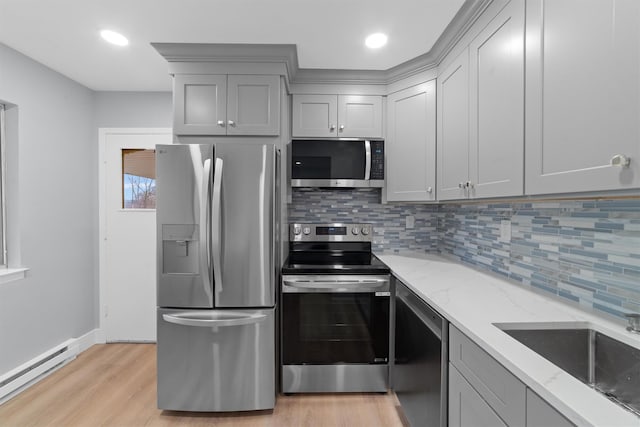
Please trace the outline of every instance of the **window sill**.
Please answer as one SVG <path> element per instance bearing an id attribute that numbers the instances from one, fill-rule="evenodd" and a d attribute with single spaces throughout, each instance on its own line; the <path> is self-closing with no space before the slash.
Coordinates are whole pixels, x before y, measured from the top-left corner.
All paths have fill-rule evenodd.
<path id="1" fill-rule="evenodd" d="M 26 268 L 7 268 L 5 269 L 0 269 L 0 285 L 3 284 L 23 279 L 26 277 L 26 272 L 30 269 Z"/>

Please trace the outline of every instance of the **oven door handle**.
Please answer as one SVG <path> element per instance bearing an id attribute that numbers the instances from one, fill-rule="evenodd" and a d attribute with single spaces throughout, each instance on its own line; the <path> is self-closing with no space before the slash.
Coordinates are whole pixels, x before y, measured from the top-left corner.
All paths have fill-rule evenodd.
<path id="1" fill-rule="evenodd" d="M 287 293 L 316 292 L 352 292 L 357 293 L 383 291 L 389 291 L 389 279 L 369 279 L 361 281 L 321 280 L 299 280 L 283 279 L 283 287 L 282 292 Z"/>

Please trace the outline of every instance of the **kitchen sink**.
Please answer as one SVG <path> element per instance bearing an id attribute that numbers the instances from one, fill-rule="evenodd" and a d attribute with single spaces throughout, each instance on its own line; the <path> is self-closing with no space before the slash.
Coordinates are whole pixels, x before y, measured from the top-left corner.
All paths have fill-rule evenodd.
<path id="1" fill-rule="evenodd" d="M 576 324 L 560 325 L 547 325 L 539 324 L 495 324 L 504 332 L 589 386 L 593 388 L 624 408 L 640 416 L 640 349 L 625 344 L 585 325 Z"/>

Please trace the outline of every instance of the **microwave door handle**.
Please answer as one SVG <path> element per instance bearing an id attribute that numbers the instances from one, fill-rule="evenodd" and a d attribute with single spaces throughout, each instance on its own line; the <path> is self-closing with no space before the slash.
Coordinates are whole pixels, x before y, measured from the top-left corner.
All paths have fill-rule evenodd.
<path id="1" fill-rule="evenodd" d="M 214 280 L 214 287 L 216 294 L 222 293 L 222 259 L 221 261 L 222 253 L 222 197 L 221 190 L 223 171 L 223 160 L 217 157 L 215 161 L 212 197 L 212 213 L 211 218 L 212 226 L 211 237 L 213 242 L 212 247 L 213 272 Z"/>
<path id="2" fill-rule="evenodd" d="M 210 259 L 210 225 L 209 221 L 210 207 L 209 199 L 211 176 L 211 159 L 206 159 L 203 164 L 200 200 L 200 218 L 199 231 L 201 266 L 201 272 L 202 282 L 206 295 L 212 299 L 210 272 L 211 268 Z"/>
<path id="3" fill-rule="evenodd" d="M 364 179 L 368 180 L 370 179 L 371 167 L 371 145 L 369 140 L 365 140 L 364 142 L 365 146 L 365 175 Z"/>

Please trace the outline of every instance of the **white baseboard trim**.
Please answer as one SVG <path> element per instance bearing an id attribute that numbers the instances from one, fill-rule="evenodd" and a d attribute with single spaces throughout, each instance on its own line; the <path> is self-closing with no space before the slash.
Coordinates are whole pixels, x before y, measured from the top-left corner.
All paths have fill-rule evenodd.
<path id="1" fill-rule="evenodd" d="M 0 405 L 38 382 L 76 358 L 81 353 L 97 343 L 99 336 L 98 329 L 94 329 L 78 338 L 72 338 L 61 343 L 48 350 L 10 371 L 0 376 Z"/>
<path id="2" fill-rule="evenodd" d="M 94 335 L 94 344 L 105 344 L 106 342 L 106 334 L 104 330 L 100 328 L 98 328 L 91 331 Z"/>

